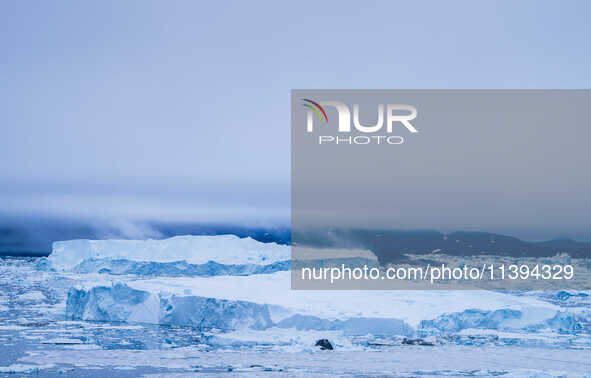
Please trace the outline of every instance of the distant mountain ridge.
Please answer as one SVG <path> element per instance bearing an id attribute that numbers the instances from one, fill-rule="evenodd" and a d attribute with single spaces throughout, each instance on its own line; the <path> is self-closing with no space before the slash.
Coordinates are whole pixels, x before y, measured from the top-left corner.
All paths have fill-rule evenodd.
<path id="1" fill-rule="evenodd" d="M 484 232 L 467 232 L 461 231 L 445 234 L 438 231 L 388 231 L 360 230 L 329 230 L 325 232 L 306 235 L 295 235 L 293 239 L 303 244 L 322 246 L 346 247 L 350 246 L 367 248 L 374 252 L 382 264 L 400 261 L 402 254 L 426 254 L 434 252 L 459 256 L 484 255 L 496 255 L 520 257 L 549 257 L 561 253 L 567 253 L 572 257 L 586 257 L 591 258 L 591 242 L 580 242 L 569 239 L 562 238 L 539 242 L 528 242 L 515 237 L 499 234 Z"/>

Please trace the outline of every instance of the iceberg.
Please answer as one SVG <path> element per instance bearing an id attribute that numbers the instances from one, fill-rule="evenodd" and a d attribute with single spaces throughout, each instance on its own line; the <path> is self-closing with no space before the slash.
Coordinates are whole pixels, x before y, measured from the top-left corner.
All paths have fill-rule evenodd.
<path id="1" fill-rule="evenodd" d="M 204 235 L 194 236 L 188 235 L 159 240 L 89 240 L 85 239 L 53 242 L 51 255 L 46 259 L 54 269 L 62 271 L 71 271 L 81 263 L 91 260 L 95 261 L 116 260 L 135 262 L 171 263 L 182 262 L 193 265 L 202 265 L 213 261 L 225 265 L 265 265 L 290 260 L 290 250 L 289 246 L 272 243 L 263 243 L 248 237 L 243 239 L 233 235 L 222 235 L 212 236 Z"/>
<path id="2" fill-rule="evenodd" d="M 561 307 L 530 297 L 524 297 L 498 292 L 469 291 L 364 291 L 290 290 L 290 271 L 280 271 L 275 273 L 240 276 L 183 277 L 128 277 L 124 283 L 114 283 L 106 279 L 102 281 L 89 280 L 80 287 L 69 290 L 67 306 L 68 318 L 73 320 L 126 321 L 138 321 L 138 313 L 154 314 L 143 319 L 150 323 L 232 330 L 239 329 L 267 329 L 271 327 L 323 331 L 339 330 L 348 335 L 398 335 L 411 336 L 416 332 L 435 334 L 451 334 L 467 329 L 521 330 L 578 328 L 579 320 L 560 314 Z"/>
<path id="3" fill-rule="evenodd" d="M 543 324 L 547 324 L 556 329 L 561 326 L 551 320 L 560 313 L 552 308 L 524 308 L 520 310 L 512 309 L 500 309 L 492 311 L 486 311 L 474 308 L 460 312 L 443 314 L 434 319 L 422 321 L 420 325 L 421 330 L 426 331 L 430 330 L 444 334 L 456 333 L 466 329 L 518 330 L 532 328 L 540 328 Z"/>

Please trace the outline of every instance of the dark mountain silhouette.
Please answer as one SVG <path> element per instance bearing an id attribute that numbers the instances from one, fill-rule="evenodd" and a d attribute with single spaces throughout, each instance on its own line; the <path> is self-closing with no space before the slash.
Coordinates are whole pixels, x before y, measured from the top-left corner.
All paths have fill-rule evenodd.
<path id="1" fill-rule="evenodd" d="M 580 242 L 563 238 L 540 242 L 529 242 L 510 236 L 484 232 L 454 232 L 447 235 L 437 231 L 385 231 L 363 230 L 325 230 L 327 231 L 302 234 L 294 232 L 293 240 L 301 244 L 307 244 L 322 247 L 356 247 L 367 248 L 374 252 L 381 264 L 404 261 L 403 254 L 409 253 L 416 254 L 427 254 L 434 251 L 451 255 L 461 256 L 484 255 L 495 255 L 521 257 L 549 257 L 561 253 L 567 253 L 573 257 L 591 257 L 591 242 Z"/>

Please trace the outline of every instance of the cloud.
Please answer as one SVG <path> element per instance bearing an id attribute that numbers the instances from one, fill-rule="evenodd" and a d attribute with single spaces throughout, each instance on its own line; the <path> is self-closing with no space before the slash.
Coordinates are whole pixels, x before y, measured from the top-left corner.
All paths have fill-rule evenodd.
<path id="1" fill-rule="evenodd" d="M 140 240 L 147 239 L 158 239 L 164 237 L 162 233 L 148 224 L 144 222 L 133 221 L 128 219 L 116 218 L 100 222 L 96 221 L 91 224 L 98 238 L 103 239 L 136 239 Z"/>

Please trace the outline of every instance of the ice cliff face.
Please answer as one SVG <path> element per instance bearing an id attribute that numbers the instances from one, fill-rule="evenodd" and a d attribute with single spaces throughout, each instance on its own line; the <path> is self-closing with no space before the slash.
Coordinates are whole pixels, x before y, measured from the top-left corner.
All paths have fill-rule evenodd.
<path id="1" fill-rule="evenodd" d="M 128 275 L 157 276 L 161 275 L 170 276 L 205 276 L 228 275 L 245 275 L 271 273 L 279 271 L 285 271 L 289 270 L 290 265 L 289 261 L 279 261 L 263 265 L 255 264 L 221 264 L 214 261 L 210 261 L 204 264 L 190 264 L 185 261 L 165 262 L 139 261 L 133 261 L 125 259 L 114 259 L 105 258 L 97 259 L 91 258 L 83 261 L 72 269 L 73 272 L 81 274 L 96 273 L 104 273 L 114 275 Z"/>
<path id="2" fill-rule="evenodd" d="M 518 330 L 532 328 L 549 328 L 557 330 L 565 328 L 573 328 L 572 322 L 573 318 L 568 318 L 552 320 L 559 313 L 553 309 L 545 308 L 530 309 L 526 308 L 521 310 L 509 309 L 500 309 L 492 311 L 485 311 L 477 309 L 468 309 L 462 312 L 446 314 L 441 315 L 435 319 L 422 321 L 419 327 L 423 330 L 442 334 L 458 332 L 465 329 Z"/>
<path id="3" fill-rule="evenodd" d="M 66 311 L 66 319 L 73 320 L 139 322 L 169 325 L 178 325 L 206 329 L 214 328 L 223 330 L 249 328 L 254 329 L 265 329 L 272 325 L 267 306 L 249 302 L 224 300 L 194 296 L 161 296 L 141 290 L 136 290 L 124 284 L 118 283 L 111 286 L 99 286 L 86 290 L 73 288 L 69 290 Z"/>
<path id="4" fill-rule="evenodd" d="M 158 310 L 159 302 L 158 297 L 147 292 L 130 288 L 126 285 L 122 284 L 115 284 L 110 287 L 95 287 L 87 291 L 73 288 L 69 290 L 66 309 L 66 319 L 74 319 L 100 321 L 116 321 L 153 323 L 158 324 L 159 320 L 159 315 Z"/>
<path id="5" fill-rule="evenodd" d="M 134 289 L 124 284 L 117 283 L 110 286 L 98 286 L 87 289 L 71 288 L 68 294 L 66 319 L 71 320 L 142 322 L 167 325 L 186 326 L 203 329 L 235 330 L 244 329 L 264 330 L 272 327 L 283 328 L 293 328 L 299 330 L 342 330 L 345 335 L 354 336 L 371 334 L 376 335 L 412 335 L 412 327 L 399 319 L 353 317 L 345 320 L 334 320 L 308 315 L 295 314 L 276 322 L 271 319 L 271 312 L 291 313 L 293 310 L 269 304 L 261 304 L 240 300 L 230 300 L 208 297 L 185 295 L 155 294 L 147 291 Z"/>

